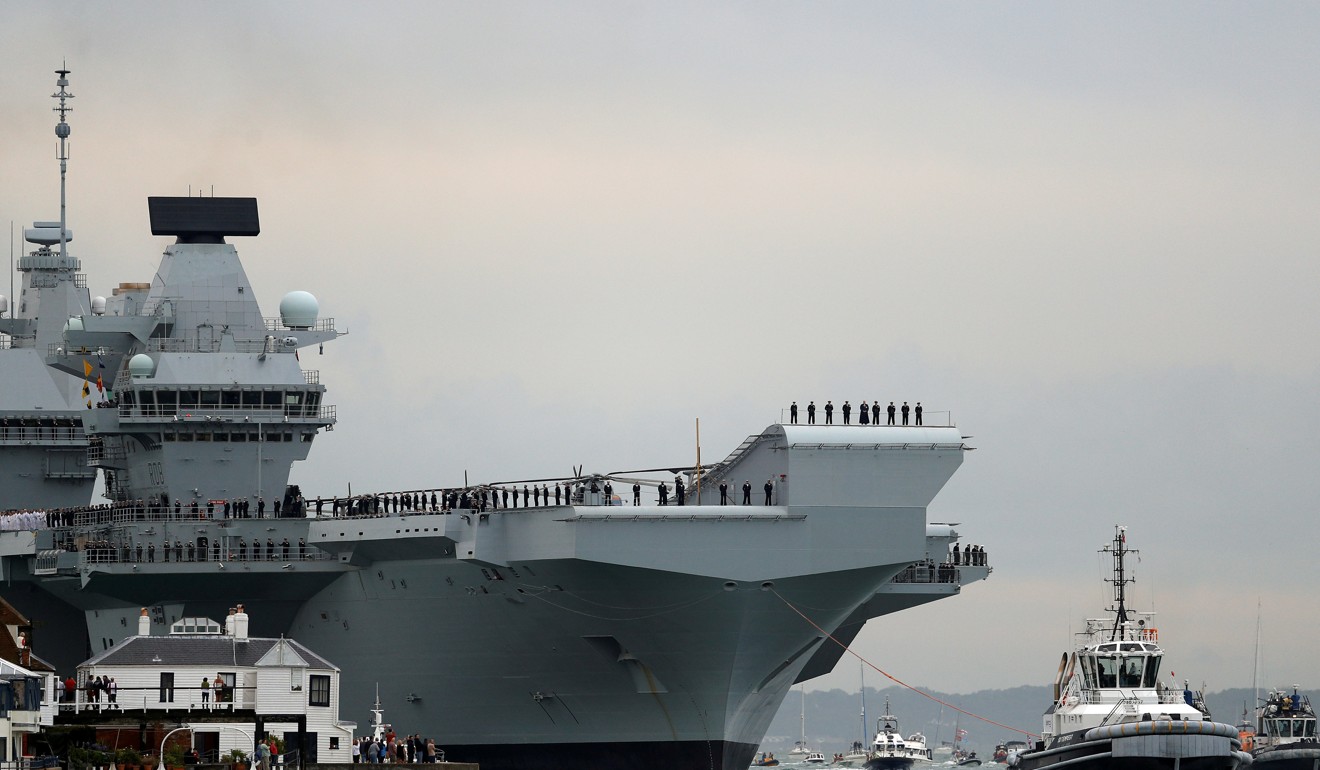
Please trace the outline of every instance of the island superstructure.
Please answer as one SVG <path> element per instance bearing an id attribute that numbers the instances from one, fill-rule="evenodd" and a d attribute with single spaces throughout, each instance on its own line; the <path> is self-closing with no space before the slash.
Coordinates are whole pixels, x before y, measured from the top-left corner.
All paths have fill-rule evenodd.
<path id="1" fill-rule="evenodd" d="M 113 391 L 102 406 L 85 411 L 89 462 L 105 472 L 110 507 L 74 512 L 49 529 L 0 533 L 4 594 L 35 623 L 33 645 L 57 665 L 108 649 L 147 607 L 157 634 L 182 617 L 221 616 L 236 597 L 253 610 L 253 634 L 295 637 L 341 665 L 345 712 L 365 714 L 378 692 L 396 721 L 441 735 L 446 756 L 490 769 L 581 766 L 744 768 L 749 762 L 791 685 L 829 671 L 843 650 L 825 634 L 851 640 L 866 620 L 960 592 L 962 585 L 986 577 L 989 566 L 946 565 L 957 525 L 928 523 L 925 509 L 962 462 L 968 447 L 957 426 L 768 425 L 703 472 L 703 492 L 684 506 L 609 506 L 600 496 L 522 507 L 441 504 L 388 512 L 316 504 L 288 485 L 290 467 L 338 417 L 316 373 L 302 369 L 296 350 L 331 341 L 339 334 L 306 292 L 286 293 L 279 318 L 263 317 L 230 239 L 259 233 L 256 201 L 249 198 L 152 198 L 148 205 L 153 233 L 175 238 L 133 313 L 81 316 L 63 333 L 50 365 L 77 374 L 83 350 L 100 352 Z M 708 495 L 720 478 L 770 482 L 770 504 L 719 506 Z M 51 628 L 85 624 L 89 636 L 61 647 Z M 245 518 L 223 512 L 234 501 L 251 503 Z"/>
<path id="2" fill-rule="evenodd" d="M 85 380 L 59 373 L 47 366 L 47 355 L 58 350 L 68 321 L 100 309 L 89 295 L 80 260 L 68 252 L 73 234 L 67 223 L 66 188 L 70 126 L 66 119 L 72 108 L 67 69 L 59 69 L 55 99 L 59 120 L 55 128 L 60 170 L 60 220 L 36 222 L 23 230 L 24 241 L 35 248 L 16 262 L 22 283 L 7 295 L 0 294 L 0 510 L 87 505 L 91 500 L 96 472 L 85 464 L 86 444 L 82 420 L 85 404 L 95 390 L 93 377 L 85 398 L 82 391 Z M 95 361 L 95 353 L 89 350 L 89 363 Z M 0 291 L 8 291 L 10 281 Z"/>

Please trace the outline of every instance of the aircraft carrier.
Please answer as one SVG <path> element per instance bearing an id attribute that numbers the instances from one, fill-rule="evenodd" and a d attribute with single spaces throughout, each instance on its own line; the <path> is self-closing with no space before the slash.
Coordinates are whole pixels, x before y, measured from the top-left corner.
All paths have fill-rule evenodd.
<path id="1" fill-rule="evenodd" d="M 365 716 L 378 692 L 396 727 L 435 736 L 450 760 L 479 762 L 484 770 L 581 767 L 745 769 L 791 685 L 831 671 L 847 644 L 867 620 L 959 593 L 963 584 L 987 577 L 989 566 L 945 565 L 956 525 L 927 523 L 926 507 L 960 465 L 969 447 L 957 426 L 768 425 L 707 469 L 683 469 L 691 488 L 684 505 L 619 505 L 590 487 L 611 477 L 584 471 L 565 504 L 484 505 L 479 496 L 502 485 L 406 491 L 421 503 L 399 509 L 386 489 L 334 503 L 288 486 L 289 469 L 338 418 L 316 371 L 302 369 L 296 350 L 333 341 L 339 334 L 306 291 L 286 294 L 275 319 L 263 316 L 230 238 L 256 236 L 260 229 L 255 198 L 149 198 L 152 234 L 171 238 L 150 286 L 131 284 L 103 307 L 95 301 L 61 321 L 53 338 L 23 339 L 48 369 L 75 382 L 82 435 L 67 438 L 103 476 L 108 504 L 60 512 L 45 529 L 0 532 L 2 594 L 33 621 L 33 650 L 62 670 L 136 632 L 140 608 L 148 608 L 156 634 L 184 616 L 222 617 L 238 601 L 246 606 L 255 636 L 289 635 L 341 667 L 343 713 Z M 52 510 L 72 504 L 56 491 L 67 480 L 47 473 L 35 492 L 6 489 L 0 507 Z M 716 489 L 723 480 L 738 490 L 746 479 L 755 481 L 753 505 L 720 506 Z M 32 325 L 9 324 L 10 352 Z M 50 449 L 10 441 L 5 451 L 39 453 Z M 62 235 L 56 269 L 70 269 Z"/>

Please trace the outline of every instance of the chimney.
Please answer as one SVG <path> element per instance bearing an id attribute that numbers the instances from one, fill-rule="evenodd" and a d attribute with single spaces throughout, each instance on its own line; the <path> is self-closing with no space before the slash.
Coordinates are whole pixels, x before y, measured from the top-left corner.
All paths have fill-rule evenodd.
<path id="1" fill-rule="evenodd" d="M 248 639 L 249 617 L 245 611 L 243 605 L 239 603 L 236 614 L 233 617 L 233 636 L 237 639 Z"/>
<path id="2" fill-rule="evenodd" d="M 146 608 L 141 608 L 138 623 L 138 636 L 149 636 L 151 621 Z"/>
<path id="3" fill-rule="evenodd" d="M 225 622 L 225 633 L 229 636 L 234 636 L 235 632 L 235 618 L 237 610 L 235 608 L 231 608 Z"/>

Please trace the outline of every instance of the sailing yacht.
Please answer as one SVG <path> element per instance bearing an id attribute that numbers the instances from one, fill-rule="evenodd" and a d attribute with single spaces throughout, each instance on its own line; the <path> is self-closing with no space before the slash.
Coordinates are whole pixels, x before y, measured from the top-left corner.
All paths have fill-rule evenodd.
<path id="1" fill-rule="evenodd" d="M 794 757 L 794 758 L 811 754 L 806 743 L 805 718 L 805 692 L 804 685 L 799 685 L 801 704 L 801 738 L 788 753 Z"/>

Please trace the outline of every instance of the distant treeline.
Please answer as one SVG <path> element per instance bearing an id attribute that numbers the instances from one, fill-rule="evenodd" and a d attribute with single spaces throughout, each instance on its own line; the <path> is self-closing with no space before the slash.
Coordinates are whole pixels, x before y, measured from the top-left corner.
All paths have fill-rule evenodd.
<path id="1" fill-rule="evenodd" d="M 877 719 L 884 711 L 886 696 L 903 733 L 922 732 L 932 747 L 953 740 L 955 726 L 967 731 L 964 744 L 979 752 L 988 752 L 1004 740 L 1023 739 L 1020 733 L 966 716 L 946 707 L 941 714 L 940 704 L 906 689 L 895 686 L 880 690 L 866 688 L 865 703 L 867 726 L 863 729 L 861 716 L 862 700 L 860 693 L 840 690 L 807 692 L 805 701 L 807 742 L 810 749 L 828 754 L 845 751 L 854 740 L 870 740 L 873 736 Z M 964 710 L 1007 726 L 1036 733 L 1041 730 L 1042 716 L 1051 699 L 1051 688 L 1047 686 L 1023 686 L 1004 690 L 985 690 L 967 694 L 928 693 L 933 696 Z M 788 750 L 800 738 L 802 700 L 796 687 L 788 696 L 774 719 L 762 746 L 766 750 L 778 753 Z M 1206 693 L 1206 700 L 1216 721 L 1236 724 L 1242 719 L 1244 707 L 1254 709 L 1255 693 L 1251 689 L 1239 688 Z"/>

